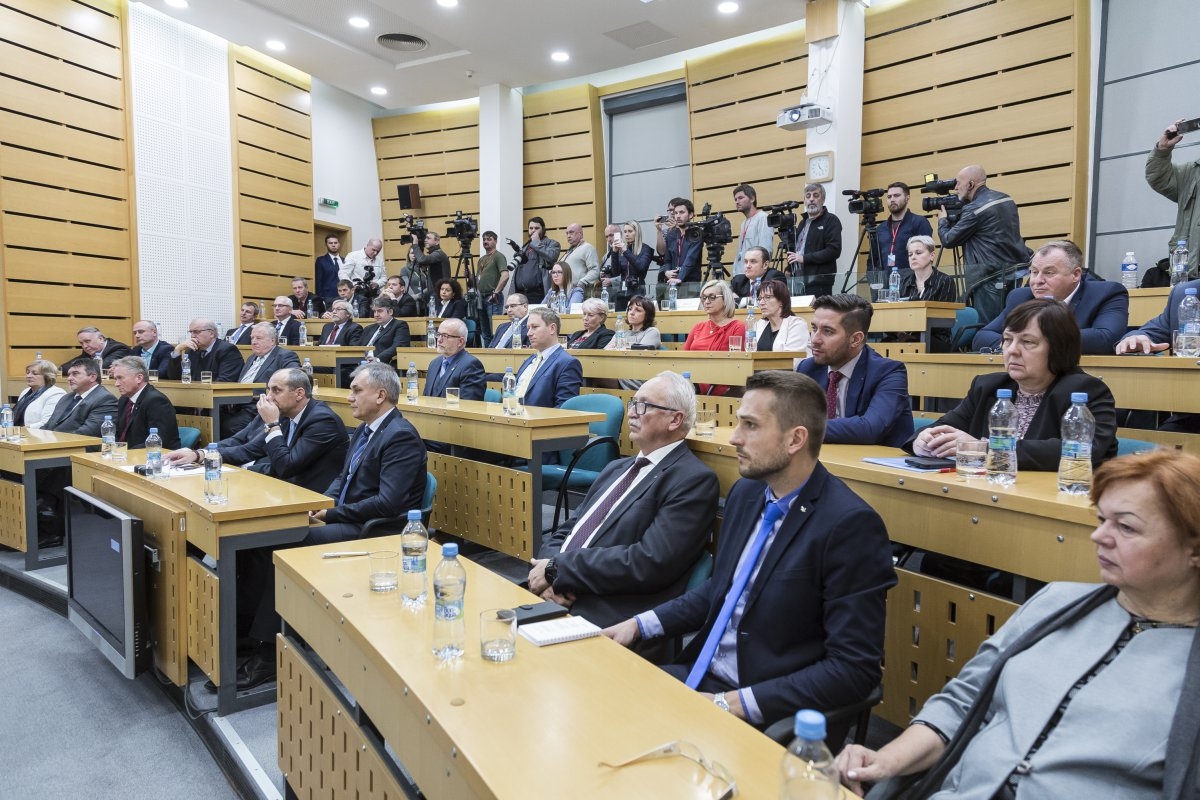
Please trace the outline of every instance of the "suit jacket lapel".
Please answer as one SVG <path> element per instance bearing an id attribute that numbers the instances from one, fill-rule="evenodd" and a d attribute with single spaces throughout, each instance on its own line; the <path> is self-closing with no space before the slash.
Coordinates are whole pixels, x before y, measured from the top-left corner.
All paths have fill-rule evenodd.
<path id="1" fill-rule="evenodd" d="M 636 484 L 617 505 L 610 512 L 591 540 L 594 544 L 615 527 L 620 518 L 659 478 L 666 469 L 678 459 L 678 448 L 665 459 L 657 465 L 652 467 L 649 473 Z M 616 483 L 627 471 L 634 461 L 630 459 L 625 461 L 623 469 L 615 471 L 609 485 Z M 599 498 L 608 487 L 607 485 L 597 496 Z"/>
<path id="2" fill-rule="evenodd" d="M 865 385 L 867 373 L 870 368 L 871 353 L 868 345 L 864 345 L 864 349 L 847 387 L 844 417 L 858 416 L 859 402 Z"/>
<path id="3" fill-rule="evenodd" d="M 748 591 L 746 605 L 747 610 L 757 598 L 766 582 L 793 541 L 812 517 L 827 475 L 823 467 L 818 464 L 801 493 L 792 503 L 770 547 L 763 556 L 759 570 Z"/>

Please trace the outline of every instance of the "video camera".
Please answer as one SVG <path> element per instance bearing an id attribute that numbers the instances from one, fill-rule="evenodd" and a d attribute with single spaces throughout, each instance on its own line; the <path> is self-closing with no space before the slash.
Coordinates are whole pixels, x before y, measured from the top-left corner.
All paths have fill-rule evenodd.
<path id="1" fill-rule="evenodd" d="M 456 211 L 455 218 L 447 221 L 446 237 L 455 238 L 466 248 L 478 234 L 478 223 L 469 216 L 464 216 L 461 211 Z"/>
<path id="2" fill-rule="evenodd" d="M 419 251 L 423 251 L 427 230 L 423 221 L 419 219 L 415 219 L 411 213 L 403 216 L 403 223 L 407 228 L 409 232 L 401 236 L 400 240 L 401 244 L 405 244 L 413 246 Z"/>
<path id="3" fill-rule="evenodd" d="M 848 212 L 863 216 L 881 214 L 884 210 L 884 205 L 882 199 L 887 190 L 880 188 L 866 190 L 853 189 L 842 191 L 843 195 L 856 198 L 848 203 Z"/>
<path id="4" fill-rule="evenodd" d="M 691 242 L 700 241 L 709 246 L 729 244 L 733 238 L 731 224 L 721 213 L 711 214 L 711 203 L 705 203 L 699 215 L 705 218 L 699 222 L 693 221 L 688 224 L 683 233 L 684 237 Z"/>
<path id="5" fill-rule="evenodd" d="M 794 228 L 797 221 L 796 214 L 792 211 L 801 206 L 802 202 L 789 200 L 775 205 L 765 206 L 760 210 L 768 212 L 767 221 L 768 226 L 778 230 L 783 229 Z"/>
<path id="6" fill-rule="evenodd" d="M 922 198 L 922 209 L 926 212 L 934 212 L 944 207 L 948 215 L 954 215 L 963 208 L 963 202 L 953 191 L 957 183 L 954 179 L 939 180 L 937 173 L 925 174 L 925 182 L 920 190 L 922 194 L 935 194 L 939 196 Z"/>

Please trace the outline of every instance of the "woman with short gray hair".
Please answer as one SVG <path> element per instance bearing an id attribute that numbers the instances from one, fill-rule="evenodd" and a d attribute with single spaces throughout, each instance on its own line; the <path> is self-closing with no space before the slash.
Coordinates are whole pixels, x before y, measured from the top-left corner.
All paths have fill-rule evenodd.
<path id="1" fill-rule="evenodd" d="M 584 329 L 568 338 L 568 349 L 604 349 L 614 335 L 614 331 L 605 327 L 608 311 L 607 306 L 602 300 L 595 298 L 589 298 L 582 303 L 582 310 Z"/>

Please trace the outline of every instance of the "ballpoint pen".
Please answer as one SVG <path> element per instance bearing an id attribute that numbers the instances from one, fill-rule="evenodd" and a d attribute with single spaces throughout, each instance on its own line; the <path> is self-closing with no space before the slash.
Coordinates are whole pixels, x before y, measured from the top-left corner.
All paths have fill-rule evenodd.
<path id="1" fill-rule="evenodd" d="M 357 557 L 370 555 L 368 551 L 337 551 L 322 554 L 323 559 Z"/>

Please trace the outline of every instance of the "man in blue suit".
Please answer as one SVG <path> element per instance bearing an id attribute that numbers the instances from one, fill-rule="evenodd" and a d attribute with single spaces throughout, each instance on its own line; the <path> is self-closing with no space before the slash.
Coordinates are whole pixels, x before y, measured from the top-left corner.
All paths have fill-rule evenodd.
<path id="1" fill-rule="evenodd" d="M 526 322 L 529 344 L 536 351 L 520 367 L 517 374 L 517 397 L 523 405 L 558 408 L 569 398 L 578 396 L 582 380 L 582 369 L 578 360 L 561 347 L 558 338 L 560 319 L 556 313 L 544 307 L 530 309 Z"/>
<path id="2" fill-rule="evenodd" d="M 461 319 L 447 318 L 440 323 L 437 335 L 437 348 L 440 354 L 430 362 L 424 387 L 423 395 L 433 397 L 444 397 L 447 388 L 458 387 L 461 400 L 483 401 L 486 388 L 484 369 L 479 359 L 467 352 L 465 346 L 468 330 L 466 325 Z"/>
<path id="3" fill-rule="evenodd" d="M 509 295 L 505 302 L 504 309 L 510 318 L 510 322 L 501 324 L 495 331 L 488 347 L 503 349 L 511 347 L 513 338 L 519 331 L 522 346 L 528 346 L 528 333 L 525 324 L 530 304 L 524 294 L 514 293 Z"/>
<path id="4" fill-rule="evenodd" d="M 1004 311 L 976 334 L 971 347 L 977 351 L 983 347 L 996 348 L 1000 346 L 1005 321 L 1009 313 L 1019 305 L 1031 299 L 1051 297 L 1067 304 L 1080 327 L 1082 354 L 1109 354 L 1128 328 L 1128 290 L 1118 282 L 1096 279 L 1083 279 L 1083 255 L 1079 247 L 1067 239 L 1044 244 L 1032 258 L 1028 286 L 1015 289 L 1007 297 Z"/>
<path id="5" fill-rule="evenodd" d="M 161 377 L 166 378 L 168 369 L 170 365 L 173 346 L 168 343 L 160 341 L 156 324 L 146 320 L 140 320 L 134 324 L 132 331 L 134 342 L 133 354 L 143 359 L 147 370 L 156 370 Z"/>
<path id="6" fill-rule="evenodd" d="M 811 357 L 803 360 L 795 370 L 813 379 L 826 394 L 828 424 L 823 441 L 839 444 L 874 444 L 900 447 L 913 433 L 913 422 L 906 369 L 903 363 L 876 354 L 866 343 L 873 310 L 871 304 L 854 293 L 822 296 L 815 300 L 810 345 Z"/>
<path id="7" fill-rule="evenodd" d="M 887 532 L 878 514 L 817 460 L 826 426 L 825 394 L 810 378 L 785 371 L 764 371 L 750 376 L 737 415 L 739 423 L 729 440 L 738 456 L 740 479 L 728 493 L 713 573 L 709 580 L 679 597 L 606 629 L 604 633 L 627 647 L 642 639 L 697 633 L 668 671 L 711 699 L 718 707 L 762 728 L 805 707 L 826 710 L 863 700 L 879 684 L 883 651 L 886 591 L 896 582 Z M 831 742 L 846 732 L 830 730 Z"/>
<path id="8" fill-rule="evenodd" d="M 336 235 L 330 234 L 325 239 L 327 253 L 315 259 L 315 293 L 324 299 L 327 304 L 338 298 L 337 285 L 342 262 L 339 255 L 340 241 Z"/>

